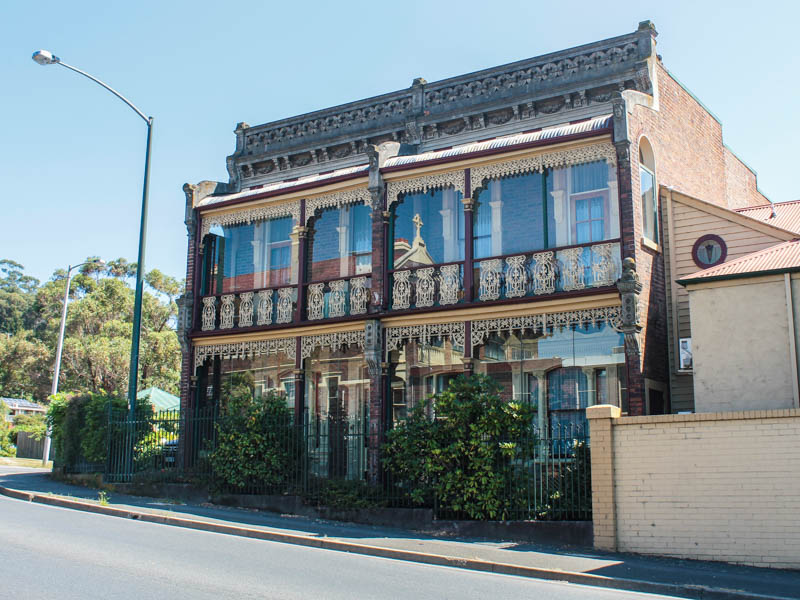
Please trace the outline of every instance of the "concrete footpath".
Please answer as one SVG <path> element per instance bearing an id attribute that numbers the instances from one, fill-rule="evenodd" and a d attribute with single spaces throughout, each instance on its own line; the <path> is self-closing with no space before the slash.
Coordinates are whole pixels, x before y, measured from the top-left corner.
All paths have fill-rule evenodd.
<path id="1" fill-rule="evenodd" d="M 538 544 L 436 536 L 416 531 L 344 523 L 204 504 L 183 504 L 172 500 L 110 494 L 107 505 L 100 505 L 97 490 L 52 481 L 44 470 L 0 466 L 0 494 L 17 499 L 119 517 L 226 534 L 415 562 L 603 587 L 667 595 L 683 598 L 730 599 L 800 598 L 800 572 L 736 566 L 719 563 L 648 557 L 618 553 L 605 553 L 587 549 L 542 546 Z"/>

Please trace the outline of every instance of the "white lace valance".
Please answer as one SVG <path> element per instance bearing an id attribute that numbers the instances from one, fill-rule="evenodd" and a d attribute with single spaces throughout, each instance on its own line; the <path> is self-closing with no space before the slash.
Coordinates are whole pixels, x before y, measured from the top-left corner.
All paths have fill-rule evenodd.
<path id="1" fill-rule="evenodd" d="M 227 358 L 232 357 L 240 358 L 282 353 L 286 354 L 289 358 L 294 359 L 296 355 L 296 337 L 251 341 L 195 346 L 195 369 L 203 364 L 206 358 L 213 357 Z"/>
<path id="2" fill-rule="evenodd" d="M 533 172 L 540 172 L 547 168 L 563 167 L 602 160 L 613 166 L 616 166 L 616 149 L 609 141 L 585 146 L 546 153 L 520 159 L 480 166 L 472 167 L 470 171 L 471 188 L 473 192 L 483 185 L 484 180 L 500 178 L 505 176 L 516 175 Z"/>
<path id="3" fill-rule="evenodd" d="M 370 204 L 370 191 L 366 188 L 356 188 L 348 190 L 315 197 L 306 200 L 306 210 L 305 212 L 306 224 L 311 217 L 315 216 L 316 211 L 326 208 L 339 207 L 352 204 Z"/>
<path id="4" fill-rule="evenodd" d="M 300 201 L 296 201 L 273 205 L 266 205 L 244 209 L 218 215 L 212 214 L 201 216 L 201 239 L 208 234 L 211 228 L 216 225 L 225 227 L 276 218 L 291 216 L 296 225 L 300 220 Z"/>
<path id="5" fill-rule="evenodd" d="M 465 178 L 463 170 L 458 170 L 442 173 L 431 174 L 415 178 L 396 181 L 391 181 L 387 183 L 387 196 L 388 208 L 398 201 L 398 197 L 402 194 L 417 193 L 421 193 L 433 189 L 452 187 L 457 191 L 461 192 L 463 197 L 465 190 Z"/>

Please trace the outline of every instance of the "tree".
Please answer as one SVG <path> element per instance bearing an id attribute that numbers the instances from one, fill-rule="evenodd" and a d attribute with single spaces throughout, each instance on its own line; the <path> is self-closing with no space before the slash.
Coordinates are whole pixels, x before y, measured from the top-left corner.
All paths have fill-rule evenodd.
<path id="1" fill-rule="evenodd" d="M 70 304 L 65 332 L 59 389 L 69 392 L 113 394 L 124 398 L 127 393 L 134 292 L 125 280 L 136 273 L 136 265 L 120 258 L 105 265 L 87 265 L 72 278 L 69 292 Z M 21 264 L 4 259 L 0 264 L 0 395 L 25 397 L 46 401 L 50 389 L 67 274 L 63 269 L 56 270 L 52 278 L 43 284 L 25 274 Z M 143 294 L 142 327 L 139 380 L 141 388 L 155 386 L 177 394 L 180 375 L 180 348 L 174 327 L 178 310 L 174 300 L 183 286 L 181 281 L 154 270 L 146 274 L 145 280 L 154 293 L 147 291 Z"/>

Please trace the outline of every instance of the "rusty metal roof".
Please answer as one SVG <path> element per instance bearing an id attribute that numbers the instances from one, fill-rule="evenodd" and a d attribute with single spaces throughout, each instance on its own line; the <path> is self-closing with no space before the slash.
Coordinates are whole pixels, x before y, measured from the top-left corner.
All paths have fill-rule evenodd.
<path id="1" fill-rule="evenodd" d="M 715 280 L 731 279 L 763 274 L 800 271 L 800 240 L 791 240 L 713 267 L 698 272 L 678 280 L 679 284 L 698 283 Z"/>
<path id="2" fill-rule="evenodd" d="M 766 223 L 795 233 L 800 234 L 800 200 L 791 201 L 736 209 L 735 212 L 739 213 Z"/>

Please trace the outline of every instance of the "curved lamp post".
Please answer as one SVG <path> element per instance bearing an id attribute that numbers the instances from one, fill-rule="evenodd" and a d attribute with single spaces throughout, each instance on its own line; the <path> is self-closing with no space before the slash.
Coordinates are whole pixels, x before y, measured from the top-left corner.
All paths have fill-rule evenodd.
<path id="1" fill-rule="evenodd" d="M 58 385 L 65 327 L 69 297 L 70 286 L 72 275 L 72 271 L 77 268 L 88 264 L 105 265 L 104 260 L 98 259 L 72 266 L 68 266 L 60 327 L 59 335 L 57 345 L 53 379 L 51 387 L 51 396 L 55 395 L 58 391 Z M 48 428 L 46 435 L 42 459 L 42 466 L 45 466 L 48 460 L 50 451 L 51 439 L 50 432 Z"/>
<path id="2" fill-rule="evenodd" d="M 139 241 L 132 338 L 129 377 L 128 402 L 129 420 L 134 421 L 137 388 L 139 350 L 143 286 L 143 280 L 145 269 L 145 251 L 147 219 L 150 163 L 153 117 L 148 117 L 127 99 L 118 92 L 100 80 L 81 70 L 65 63 L 58 57 L 46 50 L 39 50 L 33 53 L 32 58 L 35 62 L 41 65 L 57 64 L 82 75 L 98 84 L 116 96 L 126 104 L 140 117 L 144 120 L 147 126 L 147 137 Z"/>

